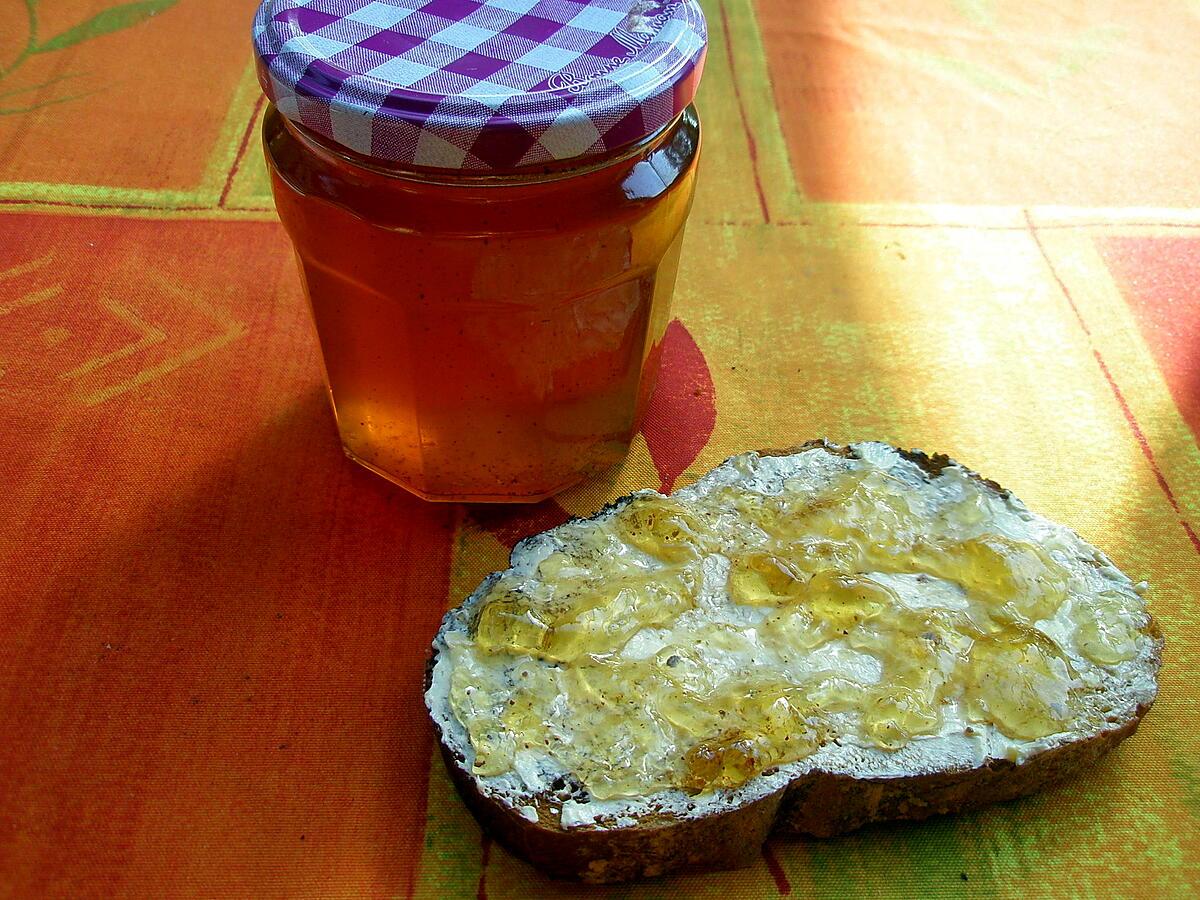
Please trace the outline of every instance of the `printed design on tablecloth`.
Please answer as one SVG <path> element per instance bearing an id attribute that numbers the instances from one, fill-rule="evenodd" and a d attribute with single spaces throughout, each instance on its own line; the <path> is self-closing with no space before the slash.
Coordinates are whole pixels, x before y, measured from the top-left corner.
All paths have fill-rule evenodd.
<path id="1" fill-rule="evenodd" d="M 1009 74 L 968 55 L 937 52 L 932 49 L 918 48 L 901 52 L 914 66 L 937 78 L 941 78 L 966 91 L 978 91 L 988 95 L 1035 96 L 1046 93 L 1061 79 L 1082 74 L 1098 64 L 1118 47 L 1124 31 L 1120 26 L 1106 23 L 1081 29 L 1068 37 L 1055 41 L 1034 59 L 1031 72 Z M 1023 42 L 1027 39 L 1005 29 L 995 4 L 989 0 L 954 0 L 952 4 L 969 25 L 999 41 Z"/>
<path id="2" fill-rule="evenodd" d="M 1200 316 L 1195 315 L 1200 306 L 1200 238 L 1188 236 L 1109 236 L 1096 238 L 1096 245 L 1139 324 L 1145 341 L 1156 360 L 1181 415 L 1200 445 Z"/>
<path id="3" fill-rule="evenodd" d="M 35 305 L 45 300 L 59 296 L 64 288 L 59 284 L 29 290 L 10 300 L 0 303 L 0 318 L 19 309 Z M 39 257 L 9 267 L 0 271 L 0 284 L 15 280 L 43 269 L 53 261 L 54 253 L 52 251 Z"/>
<path id="4" fill-rule="evenodd" d="M 31 57 L 69 48 L 86 41 L 134 26 L 175 5 L 179 0 L 139 0 L 111 7 L 72 27 L 48 38 L 41 38 L 38 12 L 39 0 L 24 0 L 27 22 L 26 42 L 14 60 L 6 65 L 0 62 L 0 116 L 31 112 L 44 107 L 72 101 L 97 93 L 99 89 L 93 89 L 59 95 L 50 99 L 32 103 L 21 103 L 20 96 L 80 78 L 88 73 L 68 72 L 39 83 L 9 88 L 6 83 Z"/>
<path id="5" fill-rule="evenodd" d="M 154 301 L 137 310 L 103 290 L 90 304 L 76 293 L 68 293 L 62 283 L 45 281 L 55 256 L 52 252 L 0 270 L 0 286 L 10 298 L 0 303 L 0 393 L 34 395 L 43 398 L 57 387 L 85 406 L 95 406 L 170 374 L 246 334 L 246 326 L 218 310 L 198 295 L 156 273 L 142 276 Z M 112 336 L 98 347 L 93 343 L 96 335 Z M 162 344 L 167 356 L 147 352 Z"/>
<path id="6" fill-rule="evenodd" d="M 658 379 L 640 432 L 660 481 L 658 489 L 665 493 L 671 491 L 676 481 L 707 445 L 716 423 L 715 389 L 705 356 L 686 327 L 676 318 L 669 325 L 661 342 L 652 352 L 660 355 Z M 489 531 L 509 550 L 524 537 L 559 525 L 572 516 L 557 500 L 551 499 L 525 507 L 479 508 L 472 513 L 479 525 Z"/>

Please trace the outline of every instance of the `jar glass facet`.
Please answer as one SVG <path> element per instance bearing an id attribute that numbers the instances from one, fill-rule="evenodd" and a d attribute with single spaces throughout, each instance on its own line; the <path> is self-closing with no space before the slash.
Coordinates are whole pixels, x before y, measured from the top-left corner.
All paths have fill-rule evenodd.
<path id="1" fill-rule="evenodd" d="M 278 213 L 293 242 L 317 334 L 342 443 L 351 458 L 428 500 L 487 502 L 537 502 L 623 459 L 638 428 L 654 381 L 658 346 L 666 329 L 685 223 L 692 201 L 700 139 L 698 118 L 691 106 L 664 130 L 632 147 L 586 162 L 478 175 L 399 168 L 352 155 L 291 123 L 271 107 L 264 122 L 263 137 Z"/>

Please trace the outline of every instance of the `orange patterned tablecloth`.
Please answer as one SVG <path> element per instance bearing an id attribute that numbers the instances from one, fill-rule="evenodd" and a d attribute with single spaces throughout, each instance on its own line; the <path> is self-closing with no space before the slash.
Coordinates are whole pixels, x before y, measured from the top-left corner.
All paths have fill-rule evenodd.
<path id="1" fill-rule="evenodd" d="M 1200 549 L 1200 4 L 1194 1 L 706 0 L 712 43 L 700 104 L 706 130 L 705 161 L 653 411 L 626 465 L 606 479 L 519 513 L 425 505 L 344 460 L 336 439 L 290 252 L 273 212 L 255 133 L 263 107 L 249 61 L 249 3 L 218 0 L 0 0 L 0 744 L 0 896 L 573 897 L 482 839 L 433 757 L 419 690 L 425 649 L 443 609 L 502 561 L 515 538 L 636 487 L 684 483 L 734 451 L 817 437 L 873 438 L 952 453 L 1106 549 L 1132 575 L 1148 579 L 1169 644 L 1159 701 L 1140 733 L 1090 773 L 1038 797 L 969 815 L 827 841 L 774 840 L 756 868 L 589 893 L 615 897 L 1193 895 L 1200 890 L 1200 731 L 1197 727 Z"/>

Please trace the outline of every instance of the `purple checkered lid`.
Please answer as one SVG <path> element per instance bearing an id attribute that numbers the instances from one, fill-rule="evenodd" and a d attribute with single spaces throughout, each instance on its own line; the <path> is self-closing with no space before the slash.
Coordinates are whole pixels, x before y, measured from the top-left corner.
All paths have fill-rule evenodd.
<path id="1" fill-rule="evenodd" d="M 559 160 L 597 156 L 637 142 L 673 121 L 693 99 L 702 69 L 707 40 L 706 23 L 696 0 L 262 0 L 252 25 L 260 83 L 282 115 L 325 138 L 372 159 L 425 168 L 484 171 L 507 170 Z"/>

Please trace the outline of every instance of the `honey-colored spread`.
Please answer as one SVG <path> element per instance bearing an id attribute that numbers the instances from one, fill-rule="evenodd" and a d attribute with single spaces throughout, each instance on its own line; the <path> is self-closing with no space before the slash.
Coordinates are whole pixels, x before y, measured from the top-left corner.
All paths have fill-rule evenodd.
<path id="1" fill-rule="evenodd" d="M 351 458 L 429 500 L 533 501 L 619 463 L 638 429 L 653 387 L 696 179 L 700 139 L 698 119 L 690 110 L 653 139 L 589 165 L 570 160 L 539 174 L 496 171 L 483 180 L 387 169 L 322 144 L 270 106 L 264 118 L 264 139 L 278 213 L 294 244 L 342 440 Z"/>
<path id="2" fill-rule="evenodd" d="M 1080 699 L 1090 689 L 1077 668 L 1115 665 L 1136 655 L 1143 604 L 1135 589 L 1117 582 L 1098 595 L 1085 573 L 1100 563 L 1078 558 L 1046 521 L 1014 513 L 1006 500 L 956 468 L 936 497 L 924 475 L 902 478 L 879 465 L 842 460 L 821 479 L 789 477 L 769 491 L 751 480 L 731 480 L 670 497 L 643 494 L 612 514 L 561 528 L 533 568 L 511 570 L 494 583 L 478 608 L 472 630 L 446 636 L 453 667 L 448 698 L 474 749 L 474 772 L 481 777 L 513 772 L 523 754 L 550 758 L 598 800 L 643 796 L 670 788 L 693 794 L 740 786 L 765 770 L 803 759 L 830 741 L 848 741 L 887 752 L 942 732 L 947 714 L 1021 742 L 1078 729 L 1092 712 Z"/>

